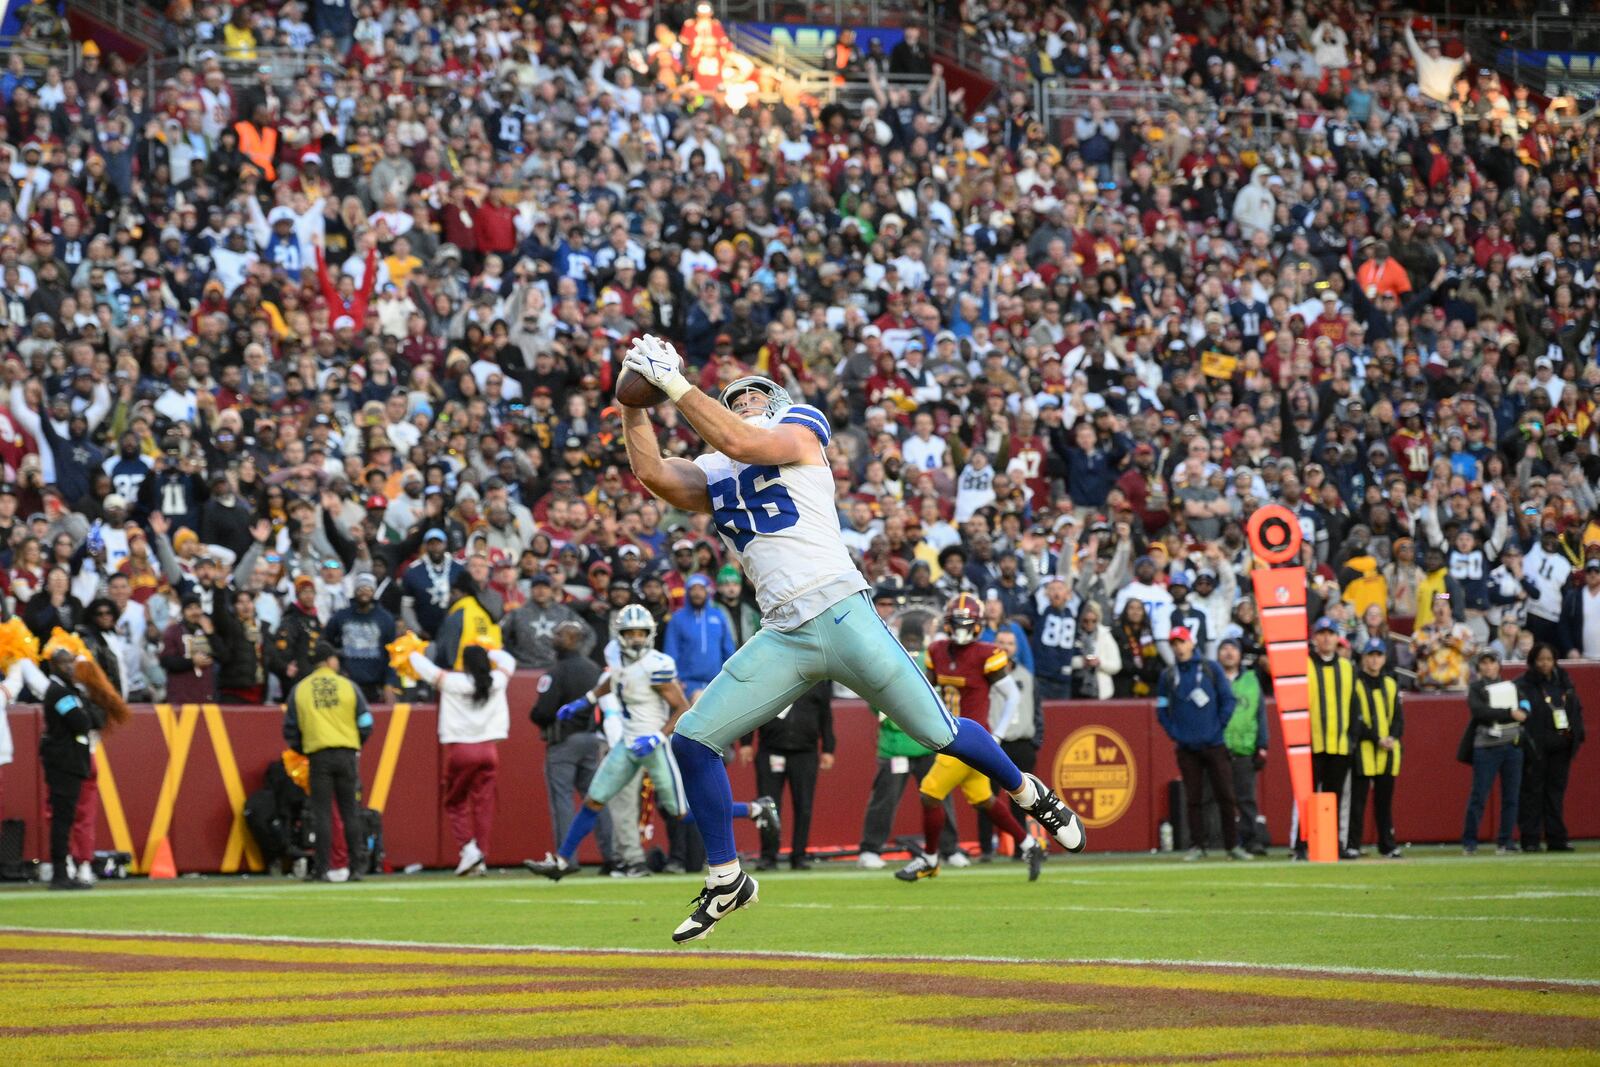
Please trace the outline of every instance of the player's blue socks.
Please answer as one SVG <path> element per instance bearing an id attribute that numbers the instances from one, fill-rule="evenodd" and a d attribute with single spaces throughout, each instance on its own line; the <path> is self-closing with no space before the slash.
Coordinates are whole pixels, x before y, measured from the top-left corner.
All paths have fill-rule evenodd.
<path id="1" fill-rule="evenodd" d="M 580 804 L 559 851 L 560 855 L 570 861 L 574 861 L 580 844 L 594 827 L 601 813 L 592 809 L 586 804 Z"/>
<path id="2" fill-rule="evenodd" d="M 946 747 L 940 750 L 997 781 L 1009 792 L 1021 787 L 1023 779 L 1020 771 L 989 732 L 975 721 L 961 718 L 957 720 L 957 734 Z"/>
<path id="3" fill-rule="evenodd" d="M 735 806 L 725 767 L 720 756 L 703 743 L 674 732 L 669 740 L 682 777 L 689 804 L 701 833 L 709 865 L 729 864 L 737 860 L 732 821 Z"/>
<path id="4" fill-rule="evenodd" d="M 744 819 L 752 817 L 749 804 L 745 802 L 734 802 L 731 807 L 732 817 L 736 819 Z M 696 821 L 693 810 L 688 810 L 678 820 L 684 825 L 695 825 Z"/>

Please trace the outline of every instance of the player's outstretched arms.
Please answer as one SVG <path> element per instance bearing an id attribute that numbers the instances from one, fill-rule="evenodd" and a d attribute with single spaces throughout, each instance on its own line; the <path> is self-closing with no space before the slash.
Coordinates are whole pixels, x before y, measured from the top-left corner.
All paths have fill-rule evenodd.
<path id="1" fill-rule="evenodd" d="M 783 424 L 768 428 L 747 422 L 689 383 L 682 373 L 682 358 L 670 343 L 653 335 L 647 335 L 635 341 L 623 364 L 632 369 L 662 390 L 683 413 L 693 427 L 713 449 L 740 463 L 779 466 L 807 462 L 820 464 L 822 460 L 811 432 L 797 425 Z"/>
<path id="2" fill-rule="evenodd" d="M 678 406 L 695 430 L 714 448 L 735 461 L 753 465 L 781 466 L 805 462 L 820 463 L 821 459 L 815 434 L 795 424 L 781 424 L 770 427 L 754 425 L 740 418 L 705 393 L 697 390 L 686 395 L 678 402 Z"/>
<path id="3" fill-rule="evenodd" d="M 624 438 L 631 466 L 636 476 L 654 495 L 680 510 L 708 513 L 712 511 L 707 489 L 705 474 L 690 461 L 679 458 L 662 456 L 653 426 L 645 410 L 622 406 Z"/>

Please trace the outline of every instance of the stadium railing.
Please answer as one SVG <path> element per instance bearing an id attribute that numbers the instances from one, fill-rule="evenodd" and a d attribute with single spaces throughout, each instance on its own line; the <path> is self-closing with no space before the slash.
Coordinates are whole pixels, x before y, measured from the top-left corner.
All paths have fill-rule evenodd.
<path id="1" fill-rule="evenodd" d="M 81 60 L 81 46 L 78 42 L 56 43 L 42 42 L 37 39 L 23 36 L 0 37 L 0 65 L 7 64 L 13 55 L 20 55 L 30 72 L 42 72 L 53 66 L 58 67 L 64 76 L 69 76 L 76 72 Z"/>

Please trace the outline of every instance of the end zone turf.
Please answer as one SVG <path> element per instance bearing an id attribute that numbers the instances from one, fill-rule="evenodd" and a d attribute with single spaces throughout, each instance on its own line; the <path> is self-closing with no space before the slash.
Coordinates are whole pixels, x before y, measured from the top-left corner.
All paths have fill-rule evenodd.
<path id="1" fill-rule="evenodd" d="M 1031 1063 L 1076 1064 L 1211 1062 L 1600 1063 L 1600 985 L 1540 989 L 1481 981 L 1400 980 L 1256 970 L 1078 964 L 984 964 L 922 960 L 838 961 L 708 952 L 619 953 L 387 947 L 356 943 L 9 931 L 0 934 L 0 1041 L 11 1064 L 102 1058 L 124 1063 L 180 1059 L 247 1064 L 311 1057 L 349 1062 L 500 1062 L 526 1064 Z"/>
<path id="2" fill-rule="evenodd" d="M 764 876 L 761 906 L 732 919 L 707 947 L 670 949 L 665 941 L 700 881 L 688 876 L 619 880 L 584 875 L 555 884 L 511 870 L 481 880 L 419 875 L 313 887 L 274 879 L 183 879 L 172 883 L 103 885 L 94 893 L 54 894 L 30 887 L 0 889 L 0 1042 L 7 1063 L 283 1060 L 285 1053 L 327 1061 L 594 1064 L 908 1064 L 1252 1062 L 1547 1064 L 1600 1062 L 1599 855 L 1467 859 L 1423 849 L 1407 860 L 1330 865 L 1183 863 L 1151 857 L 1093 857 L 1051 863 L 1037 884 L 1008 863 L 974 867 L 909 887 L 881 873 L 830 869 Z"/>

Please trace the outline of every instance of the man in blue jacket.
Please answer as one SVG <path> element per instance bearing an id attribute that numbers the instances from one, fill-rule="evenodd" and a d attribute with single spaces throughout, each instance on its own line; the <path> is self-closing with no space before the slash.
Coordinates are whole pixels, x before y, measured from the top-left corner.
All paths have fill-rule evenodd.
<path id="1" fill-rule="evenodd" d="M 1087 510 L 1104 507 L 1109 492 L 1120 474 L 1120 466 L 1127 452 L 1124 438 L 1114 434 L 1108 442 L 1101 442 L 1092 423 L 1085 418 L 1076 424 L 1072 444 L 1065 448 L 1063 456 L 1066 467 L 1066 488 L 1075 508 Z"/>
<path id="2" fill-rule="evenodd" d="M 1187 862 L 1204 857 L 1203 841 L 1205 834 L 1202 811 L 1202 780 L 1208 779 L 1219 807 L 1224 843 L 1230 858 L 1241 861 L 1254 858 L 1238 844 L 1236 803 L 1225 733 L 1236 703 L 1231 684 L 1219 664 L 1197 655 L 1194 635 L 1186 626 L 1173 626 L 1169 638 L 1176 662 L 1164 670 L 1157 686 L 1157 713 L 1160 724 L 1174 743 L 1183 783 L 1191 845 L 1184 857 Z"/>
<path id="3" fill-rule="evenodd" d="M 735 651 L 732 631 L 723 612 L 710 604 L 711 581 L 703 574 L 694 574 L 686 581 L 686 605 L 672 613 L 668 620 L 663 651 L 674 659 L 685 695 L 691 702 L 720 672 L 724 663 Z"/>

